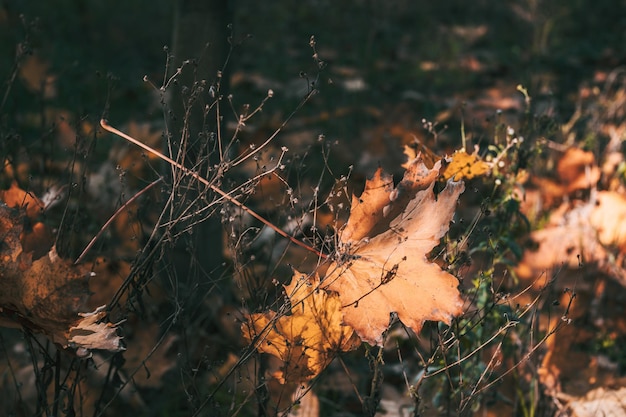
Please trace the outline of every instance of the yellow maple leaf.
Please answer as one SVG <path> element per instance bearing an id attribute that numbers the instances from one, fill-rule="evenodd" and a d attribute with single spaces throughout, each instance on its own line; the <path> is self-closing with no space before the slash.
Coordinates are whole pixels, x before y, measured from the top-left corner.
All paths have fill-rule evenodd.
<path id="1" fill-rule="evenodd" d="M 332 360 L 338 352 L 355 349 L 360 343 L 353 330 L 342 323 L 341 303 L 337 295 L 328 293 L 319 287 L 319 276 L 308 276 L 295 271 L 291 283 L 285 286 L 285 290 L 290 300 L 291 315 L 283 315 L 273 312 L 251 314 L 242 327 L 244 336 L 250 343 L 255 342 L 259 351 L 273 355 L 284 362 L 284 366 L 273 375 L 282 383 L 299 383 L 307 381 L 318 375 Z"/>
<path id="2" fill-rule="evenodd" d="M 404 324 L 418 333 L 426 320 L 449 321 L 451 317 L 461 313 L 463 304 L 457 288 L 458 280 L 435 264 L 428 261 L 427 256 L 447 231 L 459 196 L 465 188 L 462 182 L 449 181 L 444 189 L 435 197 L 433 187 L 438 178 L 441 162 L 436 162 L 432 169 L 427 168 L 419 157 L 410 162 L 402 181 L 393 189 L 390 175 L 378 170 L 372 179 L 366 182 L 365 191 L 360 198 L 353 198 L 349 221 L 340 235 L 339 252 L 335 260 L 329 267 L 323 285 L 339 294 L 345 323 L 353 328 L 361 339 L 373 345 L 382 345 L 382 333 L 389 327 L 390 313 L 395 313 Z"/>
<path id="3" fill-rule="evenodd" d="M 489 172 L 491 168 L 489 164 L 481 159 L 476 152 L 472 154 L 468 154 L 465 150 L 456 151 L 451 157 L 451 160 L 445 168 L 442 175 L 445 180 L 452 179 L 456 181 L 463 179 L 471 179 L 485 174 Z"/>

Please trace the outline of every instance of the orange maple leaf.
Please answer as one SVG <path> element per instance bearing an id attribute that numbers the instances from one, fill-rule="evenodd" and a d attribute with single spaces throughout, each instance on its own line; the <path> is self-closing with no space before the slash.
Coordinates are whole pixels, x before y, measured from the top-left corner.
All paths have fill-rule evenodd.
<path id="1" fill-rule="evenodd" d="M 323 283 L 327 288 L 338 293 L 342 304 L 344 322 L 352 327 L 363 340 L 373 345 L 381 345 L 383 332 L 389 327 L 390 314 L 395 312 L 401 321 L 418 334 L 425 320 L 432 320 L 449 322 L 450 318 L 461 313 L 463 304 L 457 288 L 458 280 L 435 264 L 428 261 L 427 256 L 447 231 L 459 196 L 464 191 L 464 183 L 450 180 L 442 191 L 436 196 L 433 191 L 434 184 L 440 175 L 440 161 L 429 170 L 419 157 L 409 163 L 403 179 L 394 189 L 391 176 L 379 169 L 371 180 L 366 181 L 365 190 L 359 199 L 354 197 L 348 222 L 341 234 L 337 259 L 330 265 Z"/>
<path id="2" fill-rule="evenodd" d="M 281 315 L 275 312 L 251 314 L 248 320 L 242 327 L 244 336 L 249 342 L 256 341 L 258 351 L 270 354 L 282 360 L 285 365 L 272 375 L 282 383 L 299 383 L 307 381 L 318 375 L 332 360 L 339 351 L 349 351 L 359 346 L 360 342 L 351 328 L 342 323 L 341 303 L 337 295 L 327 293 L 319 287 L 319 276 L 307 276 L 295 271 L 291 283 L 285 286 L 285 290 L 290 300 L 291 308 L 291 315 Z"/>

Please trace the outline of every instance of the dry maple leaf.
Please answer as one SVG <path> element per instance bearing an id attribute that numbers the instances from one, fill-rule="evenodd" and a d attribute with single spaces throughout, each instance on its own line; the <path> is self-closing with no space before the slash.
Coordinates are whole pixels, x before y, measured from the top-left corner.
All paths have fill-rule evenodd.
<path id="1" fill-rule="evenodd" d="M 243 335 L 250 342 L 256 342 L 258 351 L 270 354 L 282 360 L 285 365 L 274 376 L 282 383 L 300 383 L 310 380 L 320 373 L 332 360 L 339 351 L 349 351 L 359 346 L 360 342 L 351 328 L 342 324 L 341 302 L 335 294 L 329 294 L 319 288 L 319 276 L 307 276 L 295 271 L 291 283 L 285 286 L 285 290 L 290 300 L 291 308 L 291 315 L 280 315 L 274 312 L 251 314 L 247 322 L 242 325 Z"/>
<path id="2" fill-rule="evenodd" d="M 18 324 L 35 332 L 44 333 L 54 342 L 64 347 L 71 345 L 77 349 L 104 349 L 114 351 L 122 350 L 121 339 L 117 334 L 114 326 L 94 327 L 99 325 L 90 317 L 80 314 L 89 295 L 88 280 L 90 273 L 84 269 L 60 258 L 54 246 L 43 256 L 33 260 L 33 252 L 25 252 L 24 237 L 22 224 L 23 212 L 9 208 L 0 202 L 0 233 L 3 237 L 3 244 L 0 250 L 0 325 L 13 325 Z M 90 335 L 88 344 L 83 344 L 81 339 L 69 340 L 79 336 L 86 336 L 85 330 Z M 104 313 L 96 311 L 98 321 L 103 318 Z M 75 332 L 70 337 L 70 330 L 73 326 Z"/>
<path id="3" fill-rule="evenodd" d="M 449 322 L 450 318 L 461 313 L 463 304 L 457 288 L 458 280 L 435 264 L 428 261 L 427 256 L 447 231 L 455 209 L 458 198 L 465 188 L 462 182 L 448 181 L 446 186 L 436 197 L 433 191 L 434 185 L 440 174 L 440 162 L 436 163 L 432 169 L 428 169 L 419 157 L 410 162 L 402 181 L 394 188 L 391 175 L 384 174 L 380 168 L 371 180 L 366 181 L 365 190 L 359 199 L 354 196 L 348 223 L 340 235 L 339 254 L 335 262 L 330 265 L 323 283 L 327 288 L 338 293 L 341 300 L 345 323 L 351 326 L 363 340 L 373 345 L 381 345 L 383 332 L 389 327 L 390 313 L 395 313 L 404 324 L 418 333 L 426 320 L 432 320 Z"/>

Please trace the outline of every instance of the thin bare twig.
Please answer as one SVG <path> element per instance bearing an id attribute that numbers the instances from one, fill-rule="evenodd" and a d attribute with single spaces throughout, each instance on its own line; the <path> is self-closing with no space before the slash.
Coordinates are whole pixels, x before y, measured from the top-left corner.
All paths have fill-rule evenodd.
<path id="1" fill-rule="evenodd" d="M 96 241 L 119 214 L 124 210 L 134 201 L 140 196 L 148 190 L 163 180 L 161 176 L 136 194 L 120 207 L 107 221 L 100 230 L 92 239 L 74 263 L 75 266 L 80 263 L 88 252 L 92 247 Z"/>
<path id="2" fill-rule="evenodd" d="M 293 237 L 240 202 L 214 185 L 206 179 L 195 172 L 189 169 L 158 151 L 124 133 L 108 124 L 106 120 L 103 119 L 99 122 L 103 129 L 123 138 L 149 152 L 157 156 L 208 187 L 213 191 L 236 206 L 245 211 L 253 217 L 257 219 L 283 237 L 288 239 L 293 243 L 311 252 L 326 260 L 327 256 L 311 246 Z"/>

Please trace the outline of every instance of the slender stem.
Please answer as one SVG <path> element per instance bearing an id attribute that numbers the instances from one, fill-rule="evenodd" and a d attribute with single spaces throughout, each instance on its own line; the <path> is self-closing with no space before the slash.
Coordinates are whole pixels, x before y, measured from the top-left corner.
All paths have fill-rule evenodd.
<path id="1" fill-rule="evenodd" d="M 163 180 L 161 176 L 136 194 L 120 207 L 118 209 L 107 221 L 97 234 L 95 235 L 83 251 L 74 263 L 76 265 L 80 263 L 99 237 L 101 236 L 104 231 L 113 221 L 118 215 L 140 196 L 148 190 Z"/>
<path id="2" fill-rule="evenodd" d="M 195 172 L 189 169 L 158 151 L 111 126 L 106 120 L 101 119 L 100 124 L 103 129 L 123 138 L 149 152 L 157 156 L 208 187 L 213 191 L 236 206 L 245 211 L 253 217 L 260 221 L 280 235 L 289 240 L 293 243 L 313 253 L 326 260 L 327 256 L 316 249 L 297 239 L 296 239 L 237 200 L 223 191 Z"/>
<path id="3" fill-rule="evenodd" d="M 54 389 L 54 400 L 52 408 L 52 416 L 58 416 L 59 405 L 61 401 L 61 383 L 60 379 L 61 369 L 61 352 L 58 348 L 56 351 L 56 359 L 54 369 L 54 376 L 55 380 Z"/>

